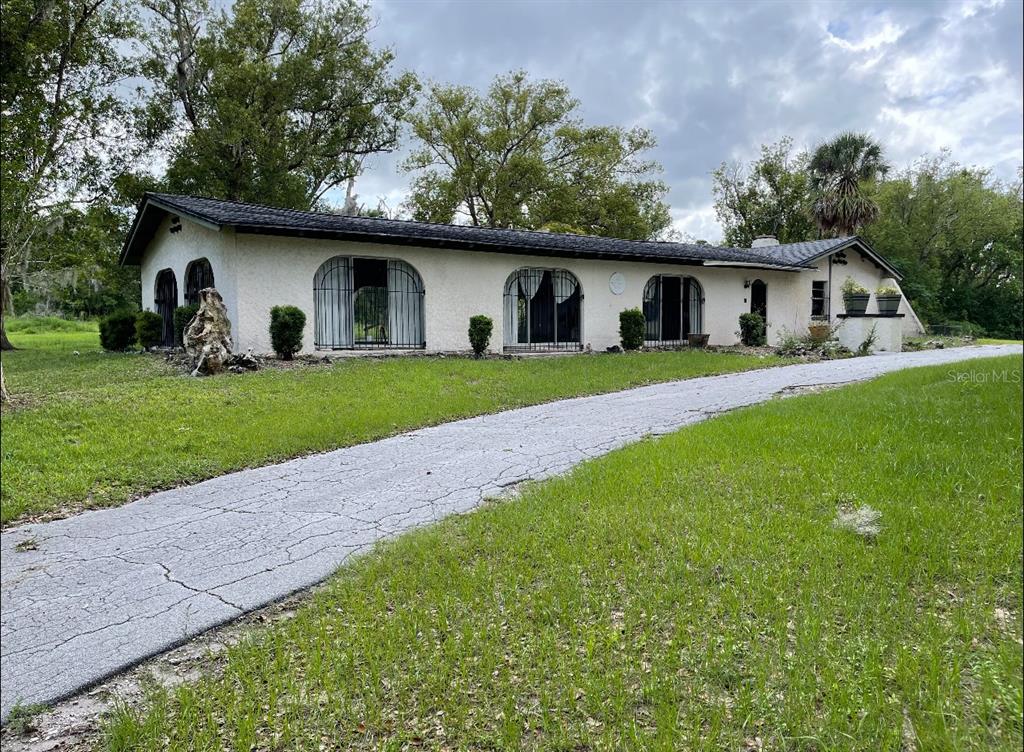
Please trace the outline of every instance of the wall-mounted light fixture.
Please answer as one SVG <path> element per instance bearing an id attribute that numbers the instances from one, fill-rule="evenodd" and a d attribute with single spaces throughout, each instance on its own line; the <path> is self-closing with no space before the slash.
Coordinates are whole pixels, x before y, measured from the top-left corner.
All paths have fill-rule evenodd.
<path id="1" fill-rule="evenodd" d="M 746 289 L 750 288 L 752 282 L 748 279 L 744 279 L 743 287 Z"/>

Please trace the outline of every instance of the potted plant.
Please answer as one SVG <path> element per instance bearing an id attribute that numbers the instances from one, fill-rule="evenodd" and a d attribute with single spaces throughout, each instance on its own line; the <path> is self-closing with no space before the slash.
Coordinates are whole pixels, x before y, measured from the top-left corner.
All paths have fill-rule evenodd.
<path id="1" fill-rule="evenodd" d="M 895 316 L 898 312 L 899 306 L 902 299 L 902 294 L 898 287 L 887 285 L 879 287 L 876 291 L 876 299 L 880 316 Z"/>
<path id="2" fill-rule="evenodd" d="M 848 315 L 863 315 L 866 311 L 867 306 L 870 299 L 870 294 L 867 288 L 857 282 L 852 277 L 847 277 L 841 287 L 844 303 L 845 310 Z"/>
<path id="3" fill-rule="evenodd" d="M 820 343 L 827 341 L 832 336 L 832 328 L 830 324 L 827 320 L 812 320 L 808 327 L 809 337 L 813 342 Z"/>
<path id="4" fill-rule="evenodd" d="M 705 333 L 690 333 L 688 336 L 688 343 L 690 347 L 703 348 L 707 346 L 709 338 L 709 334 Z"/>

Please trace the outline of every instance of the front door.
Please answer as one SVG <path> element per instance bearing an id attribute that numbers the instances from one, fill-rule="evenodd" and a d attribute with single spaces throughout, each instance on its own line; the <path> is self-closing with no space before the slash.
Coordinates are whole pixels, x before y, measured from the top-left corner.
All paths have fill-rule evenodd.
<path id="1" fill-rule="evenodd" d="M 751 286 L 750 312 L 760 314 L 763 320 L 767 323 L 767 293 L 766 284 L 760 280 L 755 280 Z"/>

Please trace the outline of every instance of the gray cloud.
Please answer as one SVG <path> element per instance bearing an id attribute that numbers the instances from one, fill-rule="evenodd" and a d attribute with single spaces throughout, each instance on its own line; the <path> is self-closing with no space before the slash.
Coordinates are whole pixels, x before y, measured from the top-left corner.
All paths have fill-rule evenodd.
<path id="1" fill-rule="evenodd" d="M 373 34 L 376 43 L 393 46 L 400 66 L 428 79 L 485 88 L 496 74 L 523 67 L 534 76 L 562 79 L 581 101 L 582 114 L 589 122 L 649 126 L 660 140 L 655 156 L 664 166 L 676 227 L 693 235 L 714 240 L 721 236 L 711 205 L 710 172 L 723 160 L 750 159 L 762 144 L 790 134 L 800 147 L 810 147 L 842 129 L 867 130 L 883 141 L 893 162 L 903 166 L 922 154 L 948 147 L 959 161 L 990 167 L 997 176 L 1011 180 L 1024 160 L 1022 137 L 1022 5 L 1014 0 L 967 0 L 952 3 L 572 2 L 423 2 L 380 0 L 373 7 L 379 22 Z M 396 170 L 401 154 L 375 160 L 357 188 L 365 202 L 386 195 L 393 206 L 400 201 L 410 178 Z"/>

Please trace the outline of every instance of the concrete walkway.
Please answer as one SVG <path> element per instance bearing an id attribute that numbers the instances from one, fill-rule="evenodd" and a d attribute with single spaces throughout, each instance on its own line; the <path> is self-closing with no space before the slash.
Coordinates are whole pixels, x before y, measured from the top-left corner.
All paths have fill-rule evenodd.
<path id="1" fill-rule="evenodd" d="M 54 701 L 252 609 L 323 580 L 348 559 L 383 538 L 476 507 L 483 498 L 524 480 L 546 478 L 647 435 L 669 432 L 727 410 L 763 401 L 788 388 L 862 380 L 903 368 L 1021 352 L 1020 346 L 990 346 L 887 355 L 801 365 L 675 382 L 503 412 L 407 433 L 388 439 L 224 476 L 189 487 L 158 493 L 119 508 L 84 513 L 65 520 L 17 527 L 0 535 L 0 671 L 2 715 L 5 719 L 14 705 Z"/>

